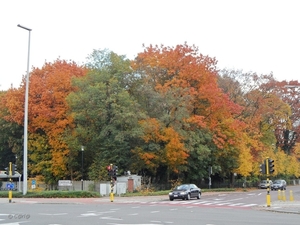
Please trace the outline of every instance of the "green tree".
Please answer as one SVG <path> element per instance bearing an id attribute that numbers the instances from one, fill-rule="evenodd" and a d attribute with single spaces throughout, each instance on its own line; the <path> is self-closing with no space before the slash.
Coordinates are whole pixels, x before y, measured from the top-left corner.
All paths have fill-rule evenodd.
<path id="1" fill-rule="evenodd" d="M 104 169 L 111 163 L 116 165 L 120 168 L 120 172 L 124 169 L 129 169 L 131 162 L 131 150 L 135 145 L 136 140 L 139 135 L 139 130 L 138 119 L 143 118 L 143 114 L 135 100 L 129 95 L 127 77 L 131 77 L 130 61 L 125 58 L 107 50 L 95 50 L 90 56 L 87 66 L 90 70 L 86 77 L 79 79 L 74 79 L 73 84 L 78 90 L 69 95 L 67 99 L 70 106 L 70 113 L 74 119 L 76 127 L 68 132 L 74 136 L 72 143 L 80 143 L 86 146 L 85 157 L 86 164 L 89 168 L 90 179 L 103 179 Z"/>

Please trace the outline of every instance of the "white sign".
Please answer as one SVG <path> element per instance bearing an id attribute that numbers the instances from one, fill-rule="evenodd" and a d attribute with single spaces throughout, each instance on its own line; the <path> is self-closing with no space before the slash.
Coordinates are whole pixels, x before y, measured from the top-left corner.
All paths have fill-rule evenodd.
<path id="1" fill-rule="evenodd" d="M 59 180 L 58 182 L 58 186 L 72 186 L 73 185 L 71 180 Z"/>

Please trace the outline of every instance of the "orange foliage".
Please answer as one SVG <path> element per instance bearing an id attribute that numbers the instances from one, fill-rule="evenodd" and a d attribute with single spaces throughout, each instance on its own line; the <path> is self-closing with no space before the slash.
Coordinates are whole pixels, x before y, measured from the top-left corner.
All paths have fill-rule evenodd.
<path id="1" fill-rule="evenodd" d="M 139 53 L 137 59 L 132 62 L 132 67 L 143 74 L 145 82 L 153 85 L 157 91 L 163 93 L 175 87 L 179 87 L 181 91 L 176 95 L 186 95 L 191 96 L 189 105 L 190 107 L 190 118 L 187 118 L 187 121 L 196 123 L 200 127 L 208 127 L 214 134 L 214 142 L 219 148 L 223 148 L 226 143 L 230 142 L 231 136 L 224 134 L 223 129 L 224 125 L 222 121 L 226 121 L 229 128 L 238 129 L 230 131 L 235 133 L 241 131 L 239 127 L 235 125 L 230 126 L 238 121 L 230 119 L 241 112 L 241 107 L 231 101 L 222 91 L 218 86 L 217 79 L 216 60 L 198 53 L 198 47 L 185 45 L 178 45 L 173 48 L 162 46 L 153 46 L 147 47 L 143 53 Z"/>
<path id="2" fill-rule="evenodd" d="M 30 75 L 28 114 L 28 129 L 30 133 L 35 133 L 46 134 L 49 143 L 51 147 L 52 157 L 52 172 L 56 175 L 66 170 L 65 163 L 63 163 L 65 156 L 67 156 L 69 151 L 66 144 L 62 140 L 61 135 L 67 126 L 73 126 L 73 121 L 71 117 L 67 115 L 68 107 L 66 100 L 66 96 L 75 89 L 71 85 L 71 81 L 72 77 L 81 77 L 85 75 L 87 71 L 86 69 L 78 66 L 73 62 L 67 62 L 59 59 L 52 63 L 46 63 L 41 69 L 37 68 L 34 68 Z M 25 79 L 23 79 L 23 83 L 19 89 L 9 89 L 5 97 L 6 99 L 6 106 L 9 111 L 9 115 L 5 118 L 19 124 L 23 124 L 24 118 L 24 105 Z"/>
<path id="3" fill-rule="evenodd" d="M 161 148 L 151 152 L 147 151 L 139 151 L 139 155 L 141 159 L 145 162 L 145 164 L 153 168 L 159 165 L 167 165 L 169 169 L 174 172 L 178 172 L 178 166 L 183 165 L 187 163 L 187 159 L 189 155 L 183 144 L 182 139 L 178 133 L 171 127 L 167 128 L 163 127 L 155 118 L 151 118 L 146 120 L 140 122 L 144 130 L 144 134 L 143 138 L 146 143 L 157 143 Z"/>

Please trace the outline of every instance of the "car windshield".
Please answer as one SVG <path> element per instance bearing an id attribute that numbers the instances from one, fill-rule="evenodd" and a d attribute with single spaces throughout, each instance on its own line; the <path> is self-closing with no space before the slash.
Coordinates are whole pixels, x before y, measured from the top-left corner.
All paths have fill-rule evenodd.
<path id="1" fill-rule="evenodd" d="M 188 189 L 188 185 L 181 185 L 179 186 L 178 186 L 174 189 L 177 190 Z"/>
<path id="2" fill-rule="evenodd" d="M 274 181 L 274 184 L 280 184 L 282 182 L 280 181 L 276 180 L 278 181 Z"/>

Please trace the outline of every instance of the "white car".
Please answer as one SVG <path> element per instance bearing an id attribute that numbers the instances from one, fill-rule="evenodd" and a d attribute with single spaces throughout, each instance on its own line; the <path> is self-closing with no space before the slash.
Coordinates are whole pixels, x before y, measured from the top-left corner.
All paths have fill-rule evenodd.
<path id="1" fill-rule="evenodd" d="M 270 189 L 273 183 L 271 180 L 267 181 L 268 180 L 263 180 L 259 183 L 258 188 L 263 189 L 267 189 L 269 187 Z"/>

